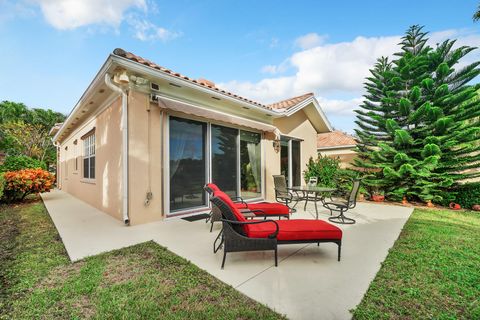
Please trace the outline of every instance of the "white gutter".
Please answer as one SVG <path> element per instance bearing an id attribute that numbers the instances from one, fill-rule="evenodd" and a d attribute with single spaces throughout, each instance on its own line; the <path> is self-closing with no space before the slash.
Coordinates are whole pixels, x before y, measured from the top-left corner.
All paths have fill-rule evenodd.
<path id="1" fill-rule="evenodd" d="M 113 84 L 111 80 L 111 76 L 107 73 L 105 75 L 105 84 L 111 89 L 116 92 L 120 93 L 122 97 L 122 114 L 121 118 L 122 136 L 122 200 L 122 208 L 123 220 L 126 226 L 130 224 L 128 209 L 128 187 L 129 183 L 128 174 L 128 96 L 126 90 L 119 87 Z"/>
<path id="2" fill-rule="evenodd" d="M 123 57 L 113 54 L 109 54 L 112 61 L 125 68 L 154 77 L 166 80 L 172 83 L 187 87 L 210 94 L 211 95 L 226 100 L 231 101 L 249 108 L 274 117 L 281 117 L 285 114 L 269 109 L 263 107 L 228 95 L 219 91 L 196 84 L 188 80 L 177 77 L 152 68 L 148 66 L 135 62 Z"/>

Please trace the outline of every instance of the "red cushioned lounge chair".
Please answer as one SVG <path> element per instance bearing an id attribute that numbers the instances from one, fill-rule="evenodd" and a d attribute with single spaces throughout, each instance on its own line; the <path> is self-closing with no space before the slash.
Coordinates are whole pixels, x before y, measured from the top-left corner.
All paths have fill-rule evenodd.
<path id="1" fill-rule="evenodd" d="M 265 250 L 273 250 L 275 254 L 275 266 L 278 266 L 277 253 L 277 245 L 282 244 L 309 243 L 332 242 L 338 244 L 338 261 L 340 261 L 341 254 L 342 232 L 338 227 L 322 220 L 308 220 L 304 219 L 286 220 L 246 220 L 238 209 L 228 195 L 218 190 L 210 200 L 222 213 L 223 232 L 221 238 L 223 242 L 224 254 L 222 262 L 222 269 L 224 266 L 227 252 L 235 252 Z"/>
<path id="2" fill-rule="evenodd" d="M 236 208 L 240 210 L 244 213 L 246 212 L 253 213 L 257 217 L 278 217 L 279 219 L 282 217 L 289 219 L 291 211 L 289 207 L 283 204 L 279 203 L 264 202 L 258 203 L 248 203 L 244 201 L 242 197 L 230 197 L 232 200 Z M 222 217 L 220 211 L 213 209 L 209 218 L 207 218 L 206 222 L 211 222 L 211 226 L 210 231 L 212 231 L 213 223 L 217 221 L 220 221 Z M 221 191 L 218 186 L 212 183 L 204 185 L 204 189 L 209 193 L 211 197 L 216 193 L 214 192 Z"/>

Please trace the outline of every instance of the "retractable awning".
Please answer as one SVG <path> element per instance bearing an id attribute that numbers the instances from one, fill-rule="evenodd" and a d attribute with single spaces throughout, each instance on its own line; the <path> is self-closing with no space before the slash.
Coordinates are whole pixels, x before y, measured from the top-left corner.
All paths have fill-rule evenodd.
<path id="1" fill-rule="evenodd" d="M 191 104 L 186 102 L 183 102 L 173 99 L 156 95 L 159 107 L 162 108 L 200 117 L 210 120 L 214 120 L 254 129 L 264 132 L 271 132 L 275 134 L 276 139 L 280 139 L 281 133 L 275 126 L 229 114 L 219 111 L 209 109 Z"/>

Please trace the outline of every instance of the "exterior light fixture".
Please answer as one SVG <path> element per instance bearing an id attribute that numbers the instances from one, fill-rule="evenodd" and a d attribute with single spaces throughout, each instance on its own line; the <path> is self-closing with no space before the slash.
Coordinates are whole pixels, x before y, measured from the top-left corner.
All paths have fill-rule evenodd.
<path id="1" fill-rule="evenodd" d="M 279 153 L 280 149 L 280 140 L 277 139 L 273 141 L 273 147 L 275 152 L 278 153 Z"/>

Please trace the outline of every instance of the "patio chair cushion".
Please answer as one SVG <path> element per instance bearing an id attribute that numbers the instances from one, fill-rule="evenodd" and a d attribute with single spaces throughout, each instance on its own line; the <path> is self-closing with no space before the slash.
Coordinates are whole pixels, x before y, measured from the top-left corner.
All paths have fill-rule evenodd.
<path id="1" fill-rule="evenodd" d="M 217 185 L 213 183 L 208 183 L 207 186 L 208 187 L 215 193 L 215 192 L 220 191 L 221 191 Z"/>
<path id="2" fill-rule="evenodd" d="M 246 219 L 236 206 L 228 195 L 223 192 L 219 190 L 215 192 L 215 196 L 219 198 L 223 201 L 228 205 L 238 221 L 243 222 L 247 221 Z"/>
<path id="3" fill-rule="evenodd" d="M 315 220 L 297 219 L 295 220 L 281 220 L 277 221 L 279 228 L 279 232 L 276 238 L 280 241 L 311 240 L 330 239 L 340 240 L 342 237 L 342 230 L 336 226 L 322 220 Z M 275 231 L 275 225 L 272 223 L 259 223 L 261 224 L 245 225 L 245 231 L 248 237 L 253 238 L 266 238 Z"/>
<path id="4" fill-rule="evenodd" d="M 246 204 L 246 205 L 241 203 L 237 204 L 234 205 L 239 209 L 260 210 L 264 212 L 260 213 L 256 213 L 254 214 L 261 215 L 289 215 L 289 209 L 286 205 L 279 203 L 275 203 L 264 202 L 260 203 L 250 203 Z"/>

